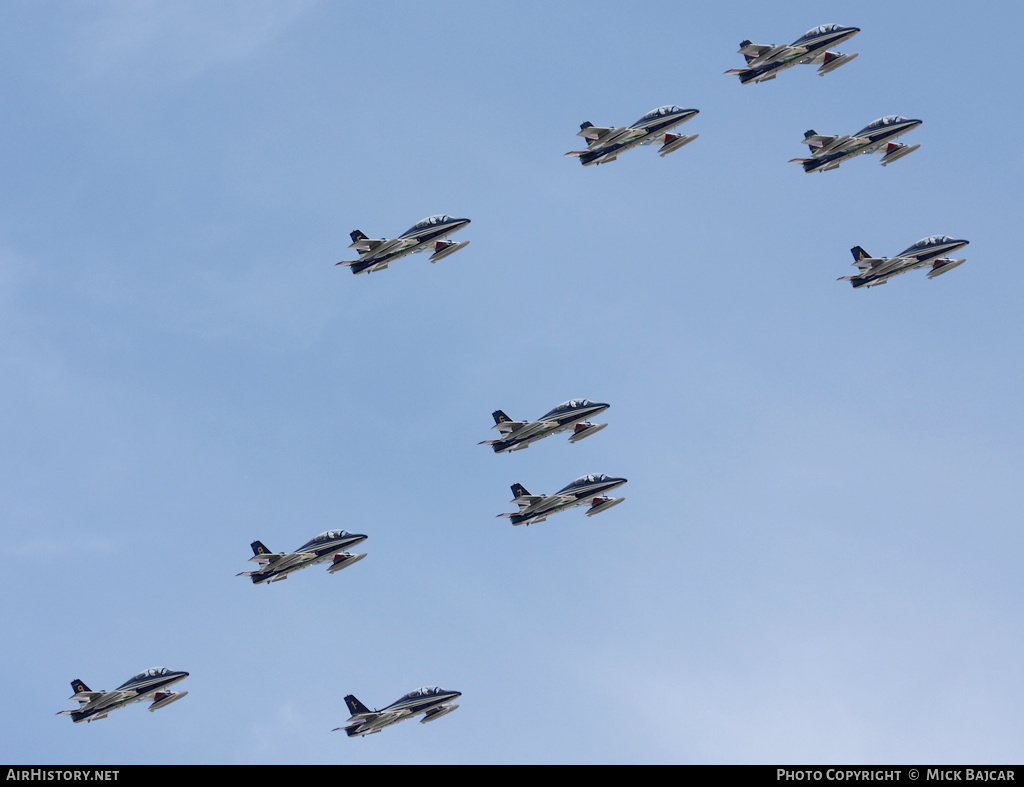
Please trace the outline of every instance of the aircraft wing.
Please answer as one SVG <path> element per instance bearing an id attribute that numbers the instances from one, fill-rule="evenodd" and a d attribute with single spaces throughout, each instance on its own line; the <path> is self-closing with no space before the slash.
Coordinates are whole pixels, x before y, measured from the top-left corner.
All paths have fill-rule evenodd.
<path id="1" fill-rule="evenodd" d="M 515 500 L 520 506 L 519 515 L 531 515 L 543 512 L 569 502 L 576 502 L 576 496 L 556 495 L 549 496 L 523 496 Z M 524 507 L 524 501 L 529 501 Z"/>
<path id="2" fill-rule="evenodd" d="M 745 56 L 753 57 L 747 64 L 748 69 L 775 62 L 792 60 L 807 53 L 807 48 L 803 47 L 786 45 L 768 46 L 750 44 L 738 51 Z"/>
<path id="3" fill-rule="evenodd" d="M 388 240 L 358 240 L 349 246 L 360 251 L 360 260 L 346 261 L 337 264 L 347 266 L 360 262 L 366 261 L 367 257 L 375 257 L 398 252 L 416 245 L 420 242 L 413 238 L 397 238 Z"/>
<path id="4" fill-rule="evenodd" d="M 126 691 L 121 691 L 104 692 L 102 693 L 94 692 L 90 694 L 99 694 L 100 696 L 95 697 L 80 707 L 78 712 L 97 710 L 108 706 L 114 703 L 137 696 L 137 692 L 132 690 Z M 81 697 L 80 693 L 76 698 Z"/>
<path id="5" fill-rule="evenodd" d="M 275 570 L 281 570 L 302 562 L 316 562 L 321 558 L 317 558 L 315 554 L 310 552 L 299 552 L 295 553 L 267 553 L 255 556 L 250 558 L 250 562 L 257 562 L 261 567 L 272 568 Z"/>
<path id="6" fill-rule="evenodd" d="M 364 728 L 371 728 L 383 727 L 398 721 L 412 713 L 408 710 L 403 708 L 403 710 L 379 712 L 365 716 L 355 715 L 348 720 L 351 722 L 362 721 Z"/>
<path id="7" fill-rule="evenodd" d="M 862 271 L 869 271 L 889 261 L 890 258 L 877 258 L 865 257 L 854 262 L 853 265 Z"/>
<path id="8" fill-rule="evenodd" d="M 515 438 L 520 439 L 530 436 L 543 429 L 552 426 L 557 426 L 557 422 L 539 421 L 526 421 L 512 422 L 511 421 L 498 424 L 491 428 L 499 431 L 506 438 Z"/>

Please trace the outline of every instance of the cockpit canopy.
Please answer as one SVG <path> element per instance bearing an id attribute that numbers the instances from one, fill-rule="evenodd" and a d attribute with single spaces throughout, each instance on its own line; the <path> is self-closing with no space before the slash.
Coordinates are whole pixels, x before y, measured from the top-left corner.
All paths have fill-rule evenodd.
<path id="1" fill-rule="evenodd" d="M 444 214 L 436 214 L 428 217 L 418 222 L 404 234 L 408 234 L 414 231 L 434 226 L 451 222 L 453 220 L 451 216 Z"/>
<path id="2" fill-rule="evenodd" d="M 806 39 L 815 37 L 823 34 L 840 30 L 843 26 L 836 24 L 825 24 L 814 28 L 806 32 L 802 37 Z"/>
<path id="3" fill-rule="evenodd" d="M 592 406 L 594 405 L 591 401 L 584 399 L 574 399 L 560 404 L 544 415 L 541 420 L 558 415 L 562 413 Z"/>
<path id="4" fill-rule="evenodd" d="M 643 124 L 648 121 L 680 112 L 683 110 L 675 105 L 665 105 L 650 111 L 634 124 L 635 127 Z"/>
<path id="5" fill-rule="evenodd" d="M 860 136 L 883 127 L 894 125 L 899 123 L 906 122 L 907 118 L 897 115 L 889 115 L 878 119 L 870 123 L 855 135 Z"/>
<path id="6" fill-rule="evenodd" d="M 450 693 L 449 691 L 440 687 L 421 687 L 405 695 L 401 698 L 402 700 L 418 698 Z"/>
<path id="7" fill-rule="evenodd" d="M 576 479 L 561 490 L 559 492 L 563 492 L 573 487 L 580 486 L 588 484 L 604 482 L 609 480 L 609 476 L 602 474 L 589 474 Z"/>
<path id="8" fill-rule="evenodd" d="M 940 245 L 952 242 L 954 239 L 949 236 L 943 235 L 935 235 L 920 240 L 899 254 L 902 256 L 932 246 Z"/>
<path id="9" fill-rule="evenodd" d="M 349 532 L 342 530 L 329 530 L 314 537 L 301 547 L 300 550 L 320 544 L 345 538 L 352 536 Z"/>
<path id="10" fill-rule="evenodd" d="M 148 678 L 159 677 L 170 674 L 172 672 L 168 669 L 163 667 L 157 667 L 138 673 L 119 687 L 122 688 L 132 683 L 140 681 Z"/>

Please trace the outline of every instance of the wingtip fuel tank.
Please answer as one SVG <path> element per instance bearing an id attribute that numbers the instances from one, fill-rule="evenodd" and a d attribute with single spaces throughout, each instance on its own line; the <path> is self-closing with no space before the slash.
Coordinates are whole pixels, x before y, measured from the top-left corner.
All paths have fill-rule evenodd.
<path id="1" fill-rule="evenodd" d="M 366 557 L 367 553 L 356 554 L 346 553 L 334 555 L 333 564 L 326 570 L 332 574 L 350 566 Z"/>

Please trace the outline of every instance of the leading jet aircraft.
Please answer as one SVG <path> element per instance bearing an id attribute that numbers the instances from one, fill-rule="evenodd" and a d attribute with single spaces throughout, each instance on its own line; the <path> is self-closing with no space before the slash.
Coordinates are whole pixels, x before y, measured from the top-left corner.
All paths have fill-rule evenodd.
<path id="1" fill-rule="evenodd" d="M 422 687 L 405 695 L 390 705 L 378 711 L 371 711 L 353 695 L 348 695 L 344 698 L 351 715 L 348 725 L 334 730 L 344 730 L 349 737 L 370 735 L 379 732 L 385 727 L 422 713 L 426 714 L 421 723 L 432 721 L 457 709 L 459 705 L 450 702 L 460 696 L 461 692 L 448 690 L 438 687 Z"/>
<path id="2" fill-rule="evenodd" d="M 498 514 L 502 518 L 510 518 L 513 525 L 528 525 L 542 522 L 550 515 L 569 508 L 590 502 L 590 507 L 586 512 L 588 516 L 600 513 L 622 502 L 625 498 L 610 498 L 606 493 L 625 484 L 627 479 L 607 476 L 603 474 L 591 474 L 578 478 L 551 496 L 532 495 L 520 484 L 513 484 L 511 488 L 514 495 L 513 502 L 519 505 L 519 512 Z"/>
<path id="3" fill-rule="evenodd" d="M 503 435 L 500 439 L 484 441 L 479 445 L 491 445 L 495 453 L 516 451 L 526 448 L 532 443 L 554 433 L 572 429 L 573 433 L 569 439 L 570 443 L 575 443 L 605 428 L 607 424 L 590 424 L 587 419 L 608 409 L 610 405 L 602 403 L 594 403 L 584 399 L 575 399 L 558 405 L 536 421 L 513 421 L 500 409 L 491 414 L 496 424 L 492 428 Z"/>
<path id="4" fill-rule="evenodd" d="M 60 711 L 57 715 L 70 715 L 75 723 L 103 719 L 112 711 L 149 697 L 154 699 L 148 710 L 155 711 L 186 696 L 188 692 L 165 691 L 167 687 L 188 677 L 188 672 L 170 670 L 159 667 L 139 673 L 113 691 L 91 691 L 79 678 L 71 682 L 74 692 L 70 699 L 77 700 L 80 704 L 78 709 Z"/>
<path id="5" fill-rule="evenodd" d="M 463 228 L 471 222 L 466 218 L 456 218 L 446 215 L 434 215 L 423 219 L 397 238 L 376 240 L 370 239 L 358 229 L 350 233 L 353 243 L 348 247 L 359 251 L 359 259 L 352 261 L 343 261 L 335 264 L 350 267 L 354 274 L 366 273 L 386 269 L 390 263 L 409 254 L 434 249 L 428 261 L 434 263 L 450 255 L 469 244 L 469 241 L 458 242 L 442 240 L 447 236 Z"/>
<path id="6" fill-rule="evenodd" d="M 921 144 L 909 146 L 891 141 L 923 124 L 921 120 L 909 119 L 894 114 L 877 119 L 852 136 L 831 136 L 819 135 L 812 129 L 805 133 L 804 143 L 810 148 L 811 158 L 794 158 L 788 163 L 802 163 L 805 172 L 822 172 L 838 168 L 844 161 L 864 153 L 883 153 L 881 164 L 885 166 L 917 150 Z"/>
<path id="7" fill-rule="evenodd" d="M 748 40 L 741 41 L 739 53 L 746 57 L 747 68 L 728 70 L 725 74 L 738 75 L 742 84 L 762 82 L 773 79 L 782 71 L 798 64 L 812 64 L 819 65 L 818 73 L 822 76 L 853 60 L 859 53 L 847 55 L 829 51 L 829 47 L 835 46 L 851 38 L 859 32 L 859 28 L 828 24 L 811 29 L 790 45 L 757 45 Z"/>
<path id="8" fill-rule="evenodd" d="M 328 569 L 328 573 L 334 573 L 355 563 L 364 558 L 367 554 L 353 554 L 343 551 L 366 540 L 366 535 L 349 533 L 343 530 L 331 530 L 320 534 L 307 542 L 294 553 L 272 553 L 258 540 L 251 543 L 254 555 L 249 561 L 260 564 L 260 570 L 239 573 L 237 576 L 250 576 L 254 584 L 269 583 L 287 579 L 289 574 L 317 563 L 332 561 L 332 565 Z"/>
<path id="9" fill-rule="evenodd" d="M 859 273 L 851 276 L 841 277 L 840 281 L 851 281 L 853 288 L 878 286 L 887 283 L 888 279 L 913 269 L 930 266 L 931 270 L 927 274 L 930 279 L 949 271 L 963 263 L 966 259 L 952 259 L 945 256 L 954 252 L 969 244 L 968 240 L 952 238 L 943 234 L 924 238 L 892 258 L 872 258 L 861 246 L 856 246 L 851 249 Z"/>
<path id="10" fill-rule="evenodd" d="M 658 154 L 664 156 L 695 140 L 699 135 L 688 136 L 669 133 L 670 129 L 691 119 L 700 112 L 696 109 L 684 109 L 674 105 L 666 105 L 650 111 L 630 127 L 597 127 L 588 121 L 582 124 L 577 135 L 588 139 L 588 149 L 584 151 L 571 151 L 564 155 L 579 158 L 583 166 L 607 163 L 615 160 L 620 153 L 639 145 L 648 145 L 660 140 L 662 144 Z"/>

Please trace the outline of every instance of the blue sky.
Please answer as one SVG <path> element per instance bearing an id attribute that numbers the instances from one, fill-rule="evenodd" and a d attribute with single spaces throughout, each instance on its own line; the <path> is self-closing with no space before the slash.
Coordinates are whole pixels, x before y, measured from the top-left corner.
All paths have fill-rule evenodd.
<path id="1" fill-rule="evenodd" d="M 678 3 L 623 4 L 587 3 L 7 3 L 0 8 L 5 122 L 0 160 L 0 423 L 5 537 L 2 760 L 41 763 L 1020 762 L 1024 681 L 1021 677 L 1022 346 L 1020 324 L 1021 108 L 1014 47 L 999 43 L 1022 17 L 1016 5 L 849 4 L 735 3 L 694 13 Z M 866 155 L 833 172 L 807 176 L 794 164 L 805 129 L 846 135 L 887 113 L 922 119 L 918 152 L 885 169 Z M 468 248 L 434 266 L 418 255 L 368 277 L 340 269 L 352 229 L 390 238 L 434 212 L 471 217 Z M 663 160 L 649 147 L 587 170 L 561 154 L 579 146 L 578 124 L 625 125 L 662 103 L 701 110 L 682 130 L 701 138 Z M 861 57 L 822 79 L 805 66 L 758 86 L 722 74 L 741 64 L 737 42 L 784 43 L 829 21 L 862 28 L 841 50 Z M 86 726 L 61 718 L 73 677 L 107 690 L 156 664 L 190 671 L 187 699 L 151 716 L 138 705 Z M 575 396 L 610 402 L 607 430 L 575 446 L 558 437 L 500 457 L 475 444 L 490 437 L 491 410 L 530 419 Z M 285 551 L 332 527 L 368 534 L 366 561 L 333 576 L 316 567 L 267 588 L 242 579 L 254 538 Z M 545 494 L 590 471 L 626 476 L 625 504 L 590 520 L 574 510 L 527 529 L 503 521 L 513 481 Z M 852 245 L 889 256 L 931 233 L 969 238 L 968 264 L 931 282 L 916 271 L 868 292 L 848 287 Z M 423 684 L 462 690 L 461 709 L 433 725 L 403 724 L 362 740 L 342 737 L 347 692 L 378 708 Z"/>

